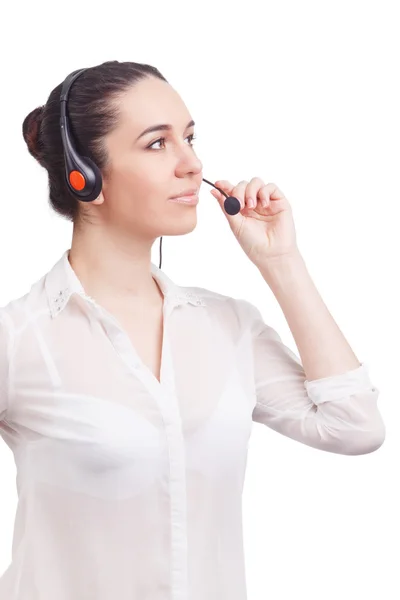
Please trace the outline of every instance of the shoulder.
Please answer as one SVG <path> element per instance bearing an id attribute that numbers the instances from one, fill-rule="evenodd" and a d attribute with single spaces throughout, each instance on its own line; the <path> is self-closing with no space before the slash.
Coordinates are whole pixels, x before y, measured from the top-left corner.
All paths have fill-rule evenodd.
<path id="1" fill-rule="evenodd" d="M 184 290 L 199 297 L 204 303 L 206 307 L 209 311 L 210 315 L 215 316 L 219 321 L 228 320 L 232 325 L 235 324 L 241 328 L 247 329 L 258 323 L 264 322 L 260 311 L 253 303 L 246 299 L 240 297 L 236 297 L 220 293 L 214 290 L 193 286 L 186 286 Z"/>
<path id="2" fill-rule="evenodd" d="M 12 348 L 14 339 L 14 329 L 12 320 L 4 307 L 0 307 L 0 419 L 2 421 L 8 407 L 8 402 L 9 372 Z"/>
<path id="3" fill-rule="evenodd" d="M 8 305 L 0 307 L 0 362 L 2 362 L 5 358 L 6 351 L 9 347 L 11 342 L 14 335 L 14 322 L 10 313 L 10 308 L 11 302 Z"/>
<path id="4" fill-rule="evenodd" d="M 20 329 L 31 320 L 32 313 L 35 313 L 47 308 L 47 304 L 44 283 L 44 276 L 32 284 L 29 290 L 19 296 L 13 298 L 6 304 L 0 307 L 0 318 L 5 324 L 14 329 Z"/>

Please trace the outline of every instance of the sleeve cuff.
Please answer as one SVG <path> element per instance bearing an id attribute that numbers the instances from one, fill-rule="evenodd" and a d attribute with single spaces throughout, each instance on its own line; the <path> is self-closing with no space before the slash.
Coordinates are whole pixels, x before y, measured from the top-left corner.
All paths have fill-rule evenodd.
<path id="1" fill-rule="evenodd" d="M 378 393 L 379 391 L 372 383 L 370 378 L 368 369 L 366 363 L 362 362 L 358 368 L 351 370 L 346 373 L 309 381 L 305 380 L 304 385 L 311 400 L 316 404 L 320 404 L 327 401 L 331 401 L 345 399 L 353 394 L 367 392 L 369 391 Z"/>

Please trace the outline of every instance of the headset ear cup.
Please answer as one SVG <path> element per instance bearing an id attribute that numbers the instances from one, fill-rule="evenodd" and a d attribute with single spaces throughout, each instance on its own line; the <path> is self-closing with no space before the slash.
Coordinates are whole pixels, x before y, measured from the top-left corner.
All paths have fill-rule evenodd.
<path id="1" fill-rule="evenodd" d="M 74 196 L 77 199 L 84 202 L 89 202 L 95 200 L 99 195 L 102 189 L 102 176 L 100 170 L 94 162 L 89 157 L 83 156 L 79 156 L 79 169 L 70 172 L 67 178 L 67 184 L 71 192 Z M 77 179 L 81 178 L 83 185 L 82 189 L 78 189 L 73 186 L 70 179 L 72 173 L 76 174 Z"/>
<path id="2" fill-rule="evenodd" d="M 101 171 L 93 161 L 88 157 L 84 156 L 83 158 L 84 162 L 88 164 L 88 168 L 92 171 L 91 179 L 90 177 L 89 181 L 93 182 L 93 189 L 87 198 L 89 198 L 88 202 L 89 201 L 95 200 L 99 195 L 102 190 L 102 183 L 103 183 Z"/>

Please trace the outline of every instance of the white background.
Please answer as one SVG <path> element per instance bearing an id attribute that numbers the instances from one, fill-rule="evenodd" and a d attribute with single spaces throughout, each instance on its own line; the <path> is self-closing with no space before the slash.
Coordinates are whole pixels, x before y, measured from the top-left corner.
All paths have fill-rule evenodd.
<path id="1" fill-rule="evenodd" d="M 251 437 L 244 495 L 244 532 L 249 600 L 284 599 L 399 600 L 400 592 L 398 572 L 400 535 L 398 469 L 400 455 L 399 410 L 399 161 L 399 58 L 400 54 L 398 2 L 324 1 L 169 2 L 51 3 L 40 0 L 33 3 L 7 3 L 3 17 L 1 103 L 1 142 L 2 187 L 0 201 L 0 306 L 22 295 L 55 263 L 71 242 L 72 225 L 56 215 L 48 206 L 46 173 L 29 154 L 22 136 L 22 121 L 34 107 L 44 104 L 51 90 L 71 71 L 110 60 L 142 62 L 156 66 L 181 95 L 196 123 L 196 150 L 204 166 L 203 176 L 210 180 L 227 179 L 234 183 L 257 176 L 278 185 L 292 204 L 300 250 L 323 299 L 360 360 L 366 362 L 373 381 L 380 391 L 379 405 L 387 428 L 387 438 L 378 452 L 359 456 L 341 456 L 309 448 L 256 423 Z M 198 209 L 198 225 L 190 235 L 163 238 L 163 270 L 179 284 L 204 287 L 253 302 L 290 348 L 297 352 L 289 327 L 272 292 L 238 245 L 219 206 L 203 182 Z M 11 560 L 12 529 L 16 506 L 15 467 L 9 447 L 0 441 L 0 574 Z M 159 264 L 159 241 L 153 245 L 152 262 Z"/>

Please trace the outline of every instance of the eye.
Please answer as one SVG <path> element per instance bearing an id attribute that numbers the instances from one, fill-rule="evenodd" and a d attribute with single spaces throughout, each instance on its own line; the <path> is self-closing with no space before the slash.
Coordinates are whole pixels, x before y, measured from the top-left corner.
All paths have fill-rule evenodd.
<path id="1" fill-rule="evenodd" d="M 164 144 L 166 139 L 167 138 L 163 137 L 155 141 L 147 147 L 147 149 L 152 150 L 157 150 L 157 148 L 153 149 L 154 144 L 161 143 L 163 143 Z M 191 134 L 185 139 L 189 139 L 189 137 L 191 141 L 189 145 L 192 146 L 193 144 L 192 145 L 193 140 L 197 139 L 197 137 L 195 134 Z"/>

